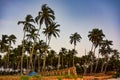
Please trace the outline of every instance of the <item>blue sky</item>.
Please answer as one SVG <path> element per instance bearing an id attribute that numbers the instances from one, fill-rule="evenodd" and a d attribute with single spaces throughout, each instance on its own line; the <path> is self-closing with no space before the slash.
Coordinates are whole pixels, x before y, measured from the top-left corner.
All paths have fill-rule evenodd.
<path id="1" fill-rule="evenodd" d="M 120 50 L 120 36 L 119 38 L 120 30 L 120 0 L 0 0 L 0 38 L 2 34 L 6 34 L 10 35 L 11 34 L 15 34 L 18 39 L 16 45 L 20 44 L 23 36 L 22 25 L 18 26 L 17 23 L 18 21 L 23 20 L 27 14 L 31 14 L 34 18 L 37 15 L 41 8 L 42 3 L 43 4 L 47 4 L 55 11 L 56 21 L 57 22 L 61 25 L 60 30 L 61 30 L 60 34 L 60 38 L 57 39 L 53 38 L 52 39 L 50 46 L 58 52 L 60 52 L 59 51 L 61 47 L 65 47 L 68 49 L 74 48 L 72 47 L 74 46 L 69 43 L 69 37 L 72 33 L 77 32 L 82 36 L 82 38 L 81 42 L 77 44 L 78 56 L 80 56 L 84 54 L 85 48 L 87 51 L 88 52 L 90 50 L 91 46 L 91 42 L 89 42 L 87 35 L 88 35 L 88 31 L 90 31 L 94 28 L 98 28 L 103 30 L 104 34 L 105 34 L 107 39 L 112 40 L 113 40 L 113 48 Z M 41 39 L 45 39 L 44 35 L 41 35 Z"/>

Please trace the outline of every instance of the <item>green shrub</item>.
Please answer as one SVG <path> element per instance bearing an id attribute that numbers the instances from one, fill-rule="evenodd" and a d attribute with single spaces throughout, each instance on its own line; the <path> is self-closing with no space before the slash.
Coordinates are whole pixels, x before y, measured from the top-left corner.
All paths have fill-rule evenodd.
<path id="1" fill-rule="evenodd" d="M 30 80 L 30 77 L 28 76 L 21 76 L 21 80 Z"/>
<path id="2" fill-rule="evenodd" d="M 58 80 L 62 80 L 63 78 L 64 77 L 60 76 L 59 75 Z"/>
<path id="3" fill-rule="evenodd" d="M 38 74 L 34 75 L 33 77 L 37 78 L 41 78 L 42 76 Z"/>

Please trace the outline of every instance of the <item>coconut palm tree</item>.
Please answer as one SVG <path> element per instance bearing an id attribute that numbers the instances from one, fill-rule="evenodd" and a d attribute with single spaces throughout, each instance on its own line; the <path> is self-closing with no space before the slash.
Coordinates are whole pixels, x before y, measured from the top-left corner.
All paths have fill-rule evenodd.
<path id="1" fill-rule="evenodd" d="M 70 43 L 72 44 L 73 42 L 74 46 L 74 50 L 76 50 L 76 45 L 78 41 L 79 43 L 81 38 L 82 40 L 82 37 L 76 32 L 73 34 L 71 34 L 70 39 Z M 74 65 L 74 60 L 73 61 L 73 67 Z M 74 59 L 74 55 L 73 58 Z"/>
<path id="2" fill-rule="evenodd" d="M 108 54 L 112 53 L 112 49 L 110 47 L 112 44 L 113 46 L 112 41 L 108 40 L 103 40 L 102 43 L 101 49 L 99 49 L 99 54 L 100 52 L 103 57 L 104 55 L 104 59 L 102 60 L 104 60 L 101 68 L 101 72 L 103 72 L 103 67 L 105 66 L 104 71 L 105 73 L 107 68 L 108 62 L 109 57 Z M 106 64 L 107 65 L 105 65 L 105 64 Z"/>
<path id="3" fill-rule="evenodd" d="M 39 22 L 40 27 L 39 25 L 38 34 L 41 28 L 41 26 L 44 22 L 47 28 L 49 24 L 54 20 L 55 20 L 54 11 L 48 6 L 46 5 L 48 4 L 43 4 L 41 8 L 41 10 L 38 14 L 38 15 L 35 19 L 38 24 Z"/>
<path id="4" fill-rule="evenodd" d="M 61 48 L 60 53 L 59 54 L 61 58 L 60 57 L 61 61 L 61 67 L 64 68 L 63 65 L 64 57 L 67 53 L 67 49 L 65 48 Z"/>
<path id="5" fill-rule="evenodd" d="M 57 29 L 60 25 L 54 22 L 52 22 L 48 27 L 44 28 L 43 34 L 45 34 L 45 35 L 48 40 L 48 43 L 46 39 L 46 43 L 48 44 L 49 47 L 50 41 L 53 35 L 55 38 L 59 37 L 59 33 L 60 31 L 61 30 Z M 44 56 L 44 58 L 43 69 L 45 69 L 45 63 L 46 59 L 45 61 L 46 57 L 47 56 Z M 45 55 L 47 54 L 46 50 L 45 52 Z"/>
<path id="6" fill-rule="evenodd" d="M 51 38 L 53 35 L 55 38 L 60 37 L 59 35 L 60 29 L 57 28 L 61 26 L 60 25 L 54 22 L 53 22 L 49 25 L 50 26 L 43 29 L 43 31 L 44 29 L 43 34 L 45 34 L 46 38 L 46 42 L 49 46 Z M 47 40 L 48 38 L 48 42 Z"/>
<path id="7" fill-rule="evenodd" d="M 7 38 L 8 40 L 8 35 L 2 35 L 2 39 L 0 41 L 0 51 L 3 52 L 1 53 L 6 52 L 8 45 L 7 47 L 8 42 Z"/>
<path id="8" fill-rule="evenodd" d="M 24 42 L 26 34 L 26 32 L 31 31 L 31 29 L 35 28 L 36 27 L 32 24 L 30 23 L 34 22 L 34 20 L 32 16 L 31 15 L 27 15 L 25 19 L 25 21 L 20 21 L 19 20 L 18 25 L 21 24 L 25 25 L 24 26 L 23 28 L 24 34 L 23 33 L 23 38 L 22 42 L 23 40 L 22 45 L 22 51 L 21 64 L 21 76 L 22 74 L 23 67 L 22 69 L 23 65 L 23 64 L 24 50 Z"/>
<path id="9" fill-rule="evenodd" d="M 8 40 L 7 38 L 9 48 L 8 51 L 8 55 L 7 53 L 8 57 L 8 66 L 9 68 L 9 64 L 10 60 L 9 62 L 9 56 L 11 51 L 12 45 L 11 47 L 12 42 L 14 45 L 16 41 L 16 36 L 12 34 L 9 36 L 8 35 Z"/>
<path id="10" fill-rule="evenodd" d="M 93 49 L 93 45 L 94 47 L 93 55 L 95 55 L 95 51 L 100 42 L 102 41 L 105 36 L 103 33 L 103 31 L 98 29 L 99 28 L 94 28 L 91 32 L 90 30 L 88 35 L 89 41 L 91 41 L 92 42 L 91 53 Z M 93 70 L 92 69 L 92 65 L 91 68 L 91 72 L 90 70 L 91 74 Z M 94 60 L 94 59 L 91 59 L 93 64 Z"/>
<path id="11" fill-rule="evenodd" d="M 39 39 L 38 35 L 39 36 L 36 32 L 38 31 L 38 30 L 34 28 L 35 29 L 33 29 L 30 31 L 29 32 L 26 36 L 27 36 L 27 38 L 31 39 L 32 42 L 33 40 L 33 45 L 31 50 L 30 53 L 30 61 L 29 68 L 33 69 L 31 70 L 34 71 L 33 62 L 33 60 L 32 59 L 34 50 L 35 44 L 38 38 Z"/>

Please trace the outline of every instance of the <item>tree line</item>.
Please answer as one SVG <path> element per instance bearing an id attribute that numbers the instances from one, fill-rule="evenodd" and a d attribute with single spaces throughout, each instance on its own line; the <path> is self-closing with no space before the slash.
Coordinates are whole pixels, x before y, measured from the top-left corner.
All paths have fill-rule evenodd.
<path id="1" fill-rule="evenodd" d="M 120 58 L 119 54 L 120 54 L 118 50 L 112 48 L 113 42 L 113 41 L 106 39 L 105 35 L 101 29 L 95 28 L 88 32 L 88 38 L 91 43 L 92 43 L 91 48 L 92 49 L 88 52 L 85 51 L 85 55 L 84 55 L 81 57 L 76 56 L 77 52 L 78 53 L 76 49 L 77 42 L 81 42 L 79 41 L 83 38 L 76 32 L 70 35 L 70 44 L 74 44 L 73 49 L 69 50 L 63 47 L 60 50 L 58 54 L 57 54 L 55 50 L 51 49 L 50 44 L 52 36 L 53 37 L 57 38 L 61 36 L 59 35 L 60 31 L 60 28 L 59 30 L 60 25 L 55 20 L 55 14 L 53 10 L 46 4 L 43 4 L 41 8 L 41 11 L 39 11 L 37 16 L 34 19 L 30 14 L 25 17 L 25 20 L 21 21 L 18 21 L 18 25 L 23 25 L 23 38 L 20 45 L 19 45 L 15 48 L 13 47 L 15 43 L 17 38 L 16 37 L 14 34 L 8 35 L 2 35 L 2 37 L 0 40 L 0 52 L 2 53 L 6 53 L 6 55 L 2 58 L 0 58 L 0 67 L 9 68 L 20 71 L 21 75 L 24 73 L 24 69 L 26 70 L 26 74 L 27 74 L 31 71 L 44 72 L 42 71 L 53 70 L 57 70 L 74 66 L 77 68 L 77 72 L 82 74 L 104 72 L 104 73 L 108 71 L 114 71 L 119 70 L 120 64 Z M 45 41 L 41 39 L 41 35 L 44 34 L 46 39 Z M 7 70 L 10 71 L 10 70 L 11 69 Z"/>

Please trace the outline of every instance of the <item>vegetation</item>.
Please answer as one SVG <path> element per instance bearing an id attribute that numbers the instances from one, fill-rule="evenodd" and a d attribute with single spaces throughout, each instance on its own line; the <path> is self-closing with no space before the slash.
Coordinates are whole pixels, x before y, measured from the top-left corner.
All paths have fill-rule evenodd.
<path id="1" fill-rule="evenodd" d="M 21 75 L 25 74 L 29 74 L 32 71 L 40 72 L 45 71 L 55 70 L 59 69 L 68 68 L 74 66 L 76 67 L 77 71 L 77 73 L 82 75 L 83 74 L 85 75 L 91 73 L 97 73 L 102 72 L 100 73 L 105 73 L 109 71 L 119 71 L 120 67 L 120 52 L 117 50 L 112 48 L 113 44 L 113 41 L 108 39 L 107 38 L 103 32 L 103 30 L 101 29 L 95 28 L 88 32 L 88 38 L 89 40 L 92 44 L 91 50 L 88 52 L 85 51 L 85 55 L 84 55 L 81 57 L 76 56 L 77 52 L 78 53 L 76 49 L 77 43 L 78 41 L 79 43 L 82 38 L 76 31 L 75 33 L 70 35 L 70 44 L 73 44 L 74 46 L 75 47 L 71 50 L 69 50 L 63 47 L 60 50 L 58 55 L 50 46 L 51 38 L 53 37 L 57 38 L 61 36 L 59 35 L 60 31 L 60 28 L 59 30 L 60 24 L 56 23 L 55 18 L 55 14 L 53 10 L 46 4 L 45 4 L 41 6 L 41 11 L 39 11 L 37 16 L 34 19 L 30 14 L 26 16 L 24 21 L 18 21 L 18 25 L 21 24 L 23 24 L 23 38 L 21 42 L 21 44 L 16 47 L 14 47 L 14 45 L 16 41 L 16 36 L 13 34 L 9 35 L 3 34 L 1 39 L 0 40 L 0 52 L 3 54 L 7 54 L 3 57 L 4 58 L 0 57 L 0 75 L 8 75 L 17 74 L 21 73 Z M 42 40 L 40 35 L 45 35 L 46 41 Z M 22 77 L 22 79 L 25 78 L 25 80 L 26 80 L 29 78 L 25 76 Z M 59 80 L 63 79 L 60 77 L 59 77 Z M 70 75 L 66 76 L 68 77 L 72 76 Z M 36 76 L 37 78 L 40 76 Z"/>

